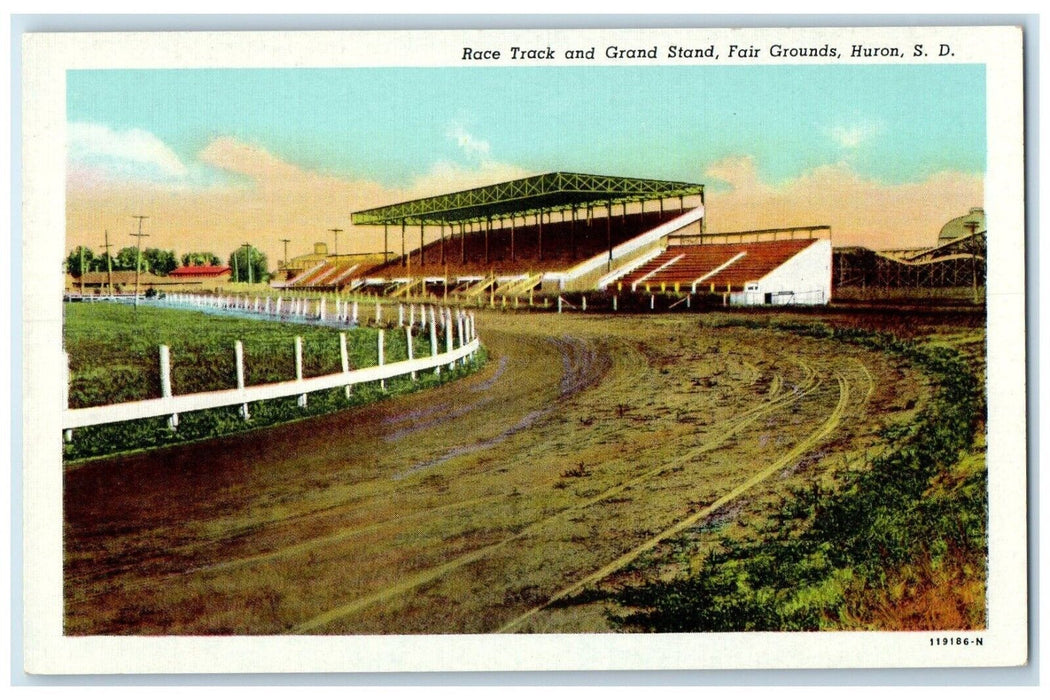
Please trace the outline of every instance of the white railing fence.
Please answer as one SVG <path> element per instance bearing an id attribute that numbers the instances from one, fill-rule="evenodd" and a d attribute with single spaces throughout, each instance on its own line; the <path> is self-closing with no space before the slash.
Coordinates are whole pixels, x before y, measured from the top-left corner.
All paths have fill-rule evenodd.
<path id="1" fill-rule="evenodd" d="M 240 340 L 235 342 L 236 388 L 179 395 L 172 392 L 170 352 L 167 346 L 159 346 L 161 397 L 101 406 L 81 408 L 68 408 L 69 361 L 66 355 L 66 397 L 62 423 L 65 439 L 71 441 L 73 429 L 103 424 L 163 416 L 167 416 L 169 428 L 177 430 L 179 413 L 239 405 L 242 418 L 250 421 L 249 403 L 297 395 L 299 407 L 306 407 L 308 393 L 343 387 L 348 398 L 354 385 L 379 381 L 385 391 L 385 380 L 406 375 L 416 382 L 419 373 L 431 370 L 438 376 L 444 367 L 451 371 L 457 363 L 465 364 L 473 358 L 481 345 L 476 333 L 474 314 L 461 310 L 427 308 L 420 306 L 418 317 L 413 306 L 410 323 L 403 326 L 407 344 L 408 360 L 385 363 L 385 331 L 381 329 L 377 337 L 378 365 L 350 370 L 345 331 L 340 333 L 339 349 L 342 372 L 303 379 L 302 338 L 295 337 L 295 379 L 262 385 L 245 386 L 243 346 Z M 422 332 L 429 326 L 430 356 L 415 358 L 412 344 L 413 332 L 417 328 Z M 443 351 L 438 345 L 438 325 L 444 327 L 445 345 Z M 319 310 L 324 315 L 323 301 Z"/>

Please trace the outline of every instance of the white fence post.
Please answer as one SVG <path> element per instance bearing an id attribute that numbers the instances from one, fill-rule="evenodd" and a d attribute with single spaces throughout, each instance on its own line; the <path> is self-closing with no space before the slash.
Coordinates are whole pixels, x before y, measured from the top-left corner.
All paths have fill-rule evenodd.
<path id="1" fill-rule="evenodd" d="M 319 309 L 318 311 L 319 321 L 323 323 L 325 321 L 326 311 L 326 301 L 324 297 L 322 297 L 319 302 Z"/>
<path id="2" fill-rule="evenodd" d="M 379 328 L 378 335 L 378 366 L 382 367 L 385 363 L 384 352 L 384 330 Z M 385 391 L 386 389 L 385 379 L 381 379 L 380 384 L 381 390 Z"/>
<path id="3" fill-rule="evenodd" d="M 301 382 L 303 378 L 302 355 L 302 338 L 299 336 L 295 336 L 295 360 L 296 380 Z M 306 407 L 307 403 L 307 395 L 304 393 L 299 395 L 297 403 L 299 407 Z"/>
<path id="4" fill-rule="evenodd" d="M 562 313 L 562 298 L 559 294 L 557 301 L 557 313 L 560 314 Z"/>
<path id="5" fill-rule="evenodd" d="M 358 326 L 358 303 L 355 299 L 352 306 L 352 322 L 354 326 Z"/>
<path id="6" fill-rule="evenodd" d="M 431 306 L 430 313 L 430 335 L 431 357 L 438 355 L 438 345 L 436 331 L 436 326 L 435 317 Z M 435 368 L 435 375 L 440 377 L 440 365 Z"/>
<path id="7" fill-rule="evenodd" d="M 582 303 L 581 310 L 585 312 L 587 309 L 587 300 L 586 295 L 582 296 Z"/>
<path id="8" fill-rule="evenodd" d="M 404 307 L 403 303 L 399 303 L 398 308 L 398 327 L 404 326 Z"/>
<path id="9" fill-rule="evenodd" d="M 170 398 L 172 394 L 170 371 L 170 359 L 168 346 L 160 344 L 159 349 L 160 371 L 161 393 L 163 398 Z M 171 430 L 176 430 L 178 423 L 178 413 L 173 413 L 168 420 L 168 425 Z"/>
<path id="10" fill-rule="evenodd" d="M 377 300 L 375 310 L 375 322 L 378 326 L 381 323 L 382 315 L 381 303 Z"/>
<path id="11" fill-rule="evenodd" d="M 69 386 L 71 375 L 69 364 L 69 357 L 68 353 L 63 352 L 64 359 L 63 396 L 63 410 L 69 410 Z M 67 442 L 72 442 L 73 432 L 70 428 L 63 431 L 64 440 Z"/>
<path id="12" fill-rule="evenodd" d="M 446 352 L 451 353 L 453 350 L 453 337 L 451 317 L 451 311 L 447 308 L 443 310 L 443 322 L 445 326 L 446 344 Z M 448 366 L 450 371 L 455 368 L 455 362 L 453 359 Z"/>
<path id="13" fill-rule="evenodd" d="M 349 362 L 347 346 L 347 341 L 345 332 L 341 332 L 339 335 L 340 341 L 340 350 L 341 368 L 343 373 L 349 373 Z M 348 400 L 351 395 L 351 385 L 347 384 L 344 390 L 345 396 Z"/>
<path id="14" fill-rule="evenodd" d="M 459 343 L 459 347 L 463 347 L 466 343 L 465 332 L 465 313 L 461 310 L 457 309 L 456 319 Z M 461 358 L 461 364 L 466 364 L 466 357 Z"/>
<path id="15" fill-rule="evenodd" d="M 243 351 L 243 343 L 238 339 L 235 343 L 235 359 L 237 379 L 237 388 L 242 391 L 245 387 L 245 377 Z M 246 421 L 250 419 L 250 415 L 247 402 L 241 405 L 241 412 L 242 418 Z"/>
<path id="16" fill-rule="evenodd" d="M 412 324 L 405 326 L 407 349 L 407 357 L 409 361 L 414 360 L 414 355 L 412 329 Z M 416 382 L 417 379 L 417 372 L 413 370 L 411 373 L 411 379 Z"/>

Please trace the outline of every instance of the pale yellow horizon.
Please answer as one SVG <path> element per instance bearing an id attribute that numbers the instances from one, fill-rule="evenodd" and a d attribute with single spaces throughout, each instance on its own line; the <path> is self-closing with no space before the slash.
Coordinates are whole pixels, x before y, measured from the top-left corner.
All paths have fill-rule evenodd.
<path id="1" fill-rule="evenodd" d="M 382 250 L 383 228 L 351 225 L 352 211 L 536 174 L 511 165 L 484 160 L 472 169 L 442 162 L 402 190 L 363 180 L 352 180 L 306 169 L 284 161 L 261 148 L 224 137 L 216 139 L 198 154 L 198 161 L 240 177 L 237 185 L 195 186 L 119 181 L 95 171 L 71 170 L 67 182 L 67 251 L 81 244 L 101 253 L 106 229 L 114 251 L 135 244 L 136 215 L 145 215 L 143 246 L 175 251 L 179 255 L 194 251 L 211 251 L 225 261 L 233 250 L 247 242 L 266 253 L 271 270 L 283 256 L 283 239 L 289 239 L 289 258 L 312 251 L 314 242 L 326 242 L 333 251 L 334 236 L 328 229 L 339 228 L 339 252 L 376 252 Z M 983 177 L 964 173 L 940 171 L 917 183 L 887 184 L 860 177 L 846 164 L 823 166 L 776 184 L 763 181 L 751 157 L 722 159 L 705 171 L 708 232 L 829 224 L 835 245 L 859 245 L 876 249 L 932 246 L 943 223 L 983 204 Z M 400 250 L 400 230 L 391 232 L 390 248 Z M 418 245 L 418 228 L 405 241 L 410 250 Z M 427 232 L 427 242 L 439 235 L 436 230 Z"/>

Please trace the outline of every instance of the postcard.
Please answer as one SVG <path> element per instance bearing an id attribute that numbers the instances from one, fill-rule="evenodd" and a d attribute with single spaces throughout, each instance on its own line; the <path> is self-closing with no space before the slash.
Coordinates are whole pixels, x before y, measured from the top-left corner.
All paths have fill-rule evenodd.
<path id="1" fill-rule="evenodd" d="M 26 672 L 36 674 L 992 667 L 1027 663 L 1023 32 L 1009 25 L 880 28 L 77 33 L 26 34 L 23 44 L 24 591 Z"/>

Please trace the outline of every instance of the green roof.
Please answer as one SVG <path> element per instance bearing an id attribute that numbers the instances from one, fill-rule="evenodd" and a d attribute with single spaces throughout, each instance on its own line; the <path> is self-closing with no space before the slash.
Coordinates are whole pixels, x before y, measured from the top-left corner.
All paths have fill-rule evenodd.
<path id="1" fill-rule="evenodd" d="M 533 214 L 542 211 L 558 211 L 589 206 L 597 206 L 703 194 L 703 185 L 694 183 L 561 172 L 554 172 L 471 189 L 354 212 L 351 221 L 356 225 L 409 224 L 420 225 L 450 224 Z"/>

